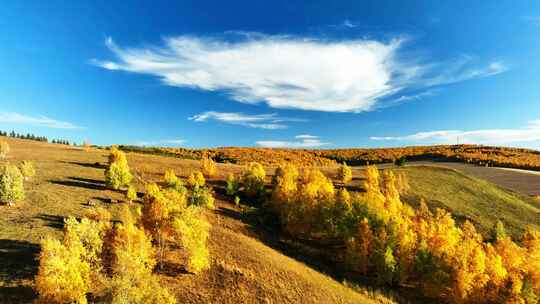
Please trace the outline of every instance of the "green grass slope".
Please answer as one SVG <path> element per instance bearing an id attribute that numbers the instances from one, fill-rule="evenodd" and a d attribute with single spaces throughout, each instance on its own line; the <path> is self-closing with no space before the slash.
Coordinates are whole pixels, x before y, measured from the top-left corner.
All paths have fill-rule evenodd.
<path id="1" fill-rule="evenodd" d="M 528 227 L 540 229 L 540 204 L 536 199 L 507 190 L 483 180 L 466 175 L 459 171 L 447 168 L 427 166 L 413 166 L 397 169 L 406 172 L 411 188 L 409 192 L 402 198 L 412 205 L 418 205 L 420 198 L 424 198 L 430 208 L 443 208 L 451 212 L 458 222 L 468 220 L 474 223 L 477 228 L 487 238 L 490 230 L 499 218 L 504 223 L 508 232 L 514 237 L 519 237 Z"/>

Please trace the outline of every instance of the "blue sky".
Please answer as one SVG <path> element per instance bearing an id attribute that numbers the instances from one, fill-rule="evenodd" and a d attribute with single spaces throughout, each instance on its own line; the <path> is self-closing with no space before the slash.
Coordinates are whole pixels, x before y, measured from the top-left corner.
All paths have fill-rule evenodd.
<path id="1" fill-rule="evenodd" d="M 197 147 L 248 146 L 317 148 L 394 146 L 460 142 L 540 148 L 540 2 L 532 1 L 446 1 L 274 1 L 167 1 L 90 1 L 4 1 L 0 14 L 0 128 L 99 144 L 129 144 Z"/>

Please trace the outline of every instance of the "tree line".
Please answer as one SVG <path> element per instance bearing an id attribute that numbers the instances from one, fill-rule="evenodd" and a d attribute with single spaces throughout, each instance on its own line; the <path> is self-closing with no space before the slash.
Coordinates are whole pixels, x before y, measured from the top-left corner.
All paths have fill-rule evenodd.
<path id="1" fill-rule="evenodd" d="M 0 130 L 0 136 L 15 138 L 20 139 L 30 140 L 42 142 L 49 142 L 48 138 L 44 136 L 37 136 L 31 133 L 18 133 L 12 130 L 11 132 L 4 131 Z M 76 143 L 75 142 L 71 143 L 67 140 L 63 139 L 52 139 L 50 142 L 54 144 L 58 144 L 69 145 L 71 144 L 76 145 Z"/>

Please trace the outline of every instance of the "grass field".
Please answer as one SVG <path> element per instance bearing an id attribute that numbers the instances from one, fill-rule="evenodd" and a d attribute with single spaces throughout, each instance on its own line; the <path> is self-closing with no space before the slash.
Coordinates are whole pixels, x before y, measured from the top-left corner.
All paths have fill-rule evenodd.
<path id="1" fill-rule="evenodd" d="M 223 195 L 224 180 L 227 173 L 240 173 L 244 167 L 231 164 L 218 164 L 218 176 L 208 181 L 216 192 L 216 209 L 207 213 L 212 226 L 209 245 L 212 256 L 212 268 L 199 275 L 186 274 L 181 268 L 182 252 L 172 252 L 167 258 L 166 268 L 158 273 L 162 284 L 173 290 L 180 303 L 371 303 L 392 302 L 388 298 L 376 292 L 368 293 L 365 288 L 353 288 L 339 282 L 340 275 L 328 261 L 314 255 L 307 254 L 280 237 L 272 228 L 261 226 L 252 215 L 237 207 Z M 25 160 L 33 160 L 38 174 L 26 184 L 26 199 L 12 207 L 0 206 L 0 303 L 28 303 L 34 299 L 33 281 L 38 265 L 36 260 L 40 239 L 49 234 L 61 237 L 64 218 L 68 216 L 83 217 L 90 209 L 103 206 L 116 216 L 124 202 L 123 194 L 105 187 L 103 174 L 108 151 L 97 149 L 85 150 L 81 148 L 22 140 L 8 139 L 11 149 L 8 161 L 15 163 Z M 540 228 L 539 207 L 535 199 L 503 188 L 453 169 L 431 166 L 408 166 L 397 169 L 406 172 L 411 188 L 403 199 L 415 206 L 423 197 L 432 208 L 441 207 L 451 211 L 459 223 L 469 218 L 487 238 L 490 229 L 498 218 L 504 222 L 510 234 L 517 236 L 529 226 Z M 173 169 L 179 177 L 186 178 L 191 172 L 200 168 L 200 161 L 145 154 L 128 153 L 130 168 L 141 180 L 159 181 L 166 169 Z M 353 167 L 353 180 L 347 187 L 354 191 L 362 191 L 364 167 Z M 335 179 L 337 166 L 320 168 L 327 175 Z M 271 180 L 272 168 L 267 168 L 267 182 Z"/>
<path id="2" fill-rule="evenodd" d="M 209 245 L 213 261 L 211 269 L 199 275 L 186 274 L 178 264 L 182 256 L 176 252 L 167 257 L 166 267 L 158 275 L 162 283 L 175 293 L 180 303 L 377 303 L 376 298 L 380 298 L 383 303 L 389 301 L 382 296 L 357 291 L 308 266 L 309 262 L 300 262 L 273 248 L 279 239 L 249 224 L 242 211 L 219 195 L 219 188 L 226 173 L 241 171 L 239 166 L 218 164 L 219 177 L 210 181 L 217 190 L 217 209 L 207 215 L 212 225 Z M 61 237 L 64 217 L 69 216 L 81 217 L 95 206 L 103 206 L 116 215 L 123 202 L 123 194 L 104 188 L 103 165 L 106 161 L 107 151 L 95 149 L 87 151 L 80 148 L 21 140 L 8 139 L 11 149 L 8 161 L 15 163 L 24 160 L 33 160 L 38 175 L 26 184 L 26 199 L 12 207 L 0 206 L 0 303 L 30 303 L 34 298 L 33 281 L 38 265 L 36 257 L 39 251 L 39 240 L 49 233 Z M 133 172 L 147 180 L 158 180 L 166 169 L 174 169 L 179 176 L 185 177 L 200 165 L 197 161 L 130 153 L 128 159 Z"/>
<path id="3" fill-rule="evenodd" d="M 430 207 L 440 207 L 450 211 L 457 220 L 461 222 L 467 219 L 475 224 L 477 228 L 485 237 L 489 237 L 489 232 L 499 218 L 505 224 L 507 231 L 515 237 L 519 237 L 527 227 L 540 228 L 540 206 L 537 200 L 528 196 L 498 187 L 486 181 L 466 175 L 459 171 L 447 168 L 424 166 L 415 166 L 402 169 L 407 174 L 411 188 L 410 192 L 404 197 L 405 201 L 414 205 L 418 204 L 420 198 L 424 198 Z"/>

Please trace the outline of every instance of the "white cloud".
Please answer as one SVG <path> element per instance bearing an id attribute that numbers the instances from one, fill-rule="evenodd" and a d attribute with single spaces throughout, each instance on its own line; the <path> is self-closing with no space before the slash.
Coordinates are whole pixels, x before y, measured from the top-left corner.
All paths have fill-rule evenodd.
<path id="1" fill-rule="evenodd" d="M 20 124 L 33 125 L 50 128 L 63 129 L 81 129 L 82 127 L 76 125 L 71 123 L 57 120 L 49 118 L 45 116 L 30 116 L 18 113 L 12 112 L 2 112 L 0 115 L 0 123 L 13 124 Z"/>
<path id="2" fill-rule="evenodd" d="M 395 39 L 387 42 L 364 39 L 333 41 L 291 36 L 270 36 L 259 33 L 228 33 L 221 38 L 209 37 L 182 36 L 165 38 L 163 45 L 134 48 L 120 48 L 110 38 L 105 42 L 117 59 L 110 61 L 93 60 L 94 64 L 110 70 L 119 70 L 156 76 L 166 85 L 225 92 L 234 100 L 245 103 L 255 103 L 264 102 L 271 107 L 334 112 L 357 112 L 373 110 L 379 102 L 398 93 L 403 95 L 406 90 L 430 87 L 498 74 L 507 69 L 502 62 L 492 62 L 483 67 L 474 67 L 472 58 L 464 56 L 455 61 L 444 63 L 420 63 L 404 60 L 401 47 L 405 40 Z M 234 35 L 234 39 L 228 39 L 229 35 Z"/>
<path id="3" fill-rule="evenodd" d="M 252 128 L 271 129 L 285 129 L 289 127 L 283 122 L 303 122 L 307 120 L 293 118 L 281 117 L 274 113 L 270 114 L 264 114 L 252 115 L 241 113 L 207 111 L 193 116 L 187 119 L 199 122 L 205 122 L 209 120 L 214 120 L 226 123 L 238 125 Z"/>
<path id="4" fill-rule="evenodd" d="M 300 139 L 317 139 L 318 137 L 319 136 L 315 136 L 306 134 L 303 134 L 295 136 L 295 138 Z"/>
<path id="5" fill-rule="evenodd" d="M 185 143 L 186 141 L 182 139 L 165 139 L 167 140 L 149 141 L 140 141 L 135 143 L 134 145 L 139 146 L 179 146 Z"/>
<path id="6" fill-rule="evenodd" d="M 257 141 L 256 144 L 263 147 L 272 148 L 314 148 L 328 145 L 331 143 L 326 142 L 322 142 L 317 136 L 307 135 L 299 135 L 295 137 L 299 141 L 275 141 L 271 140 Z"/>
<path id="7" fill-rule="evenodd" d="M 530 121 L 526 127 L 517 129 L 489 129 L 465 131 L 457 130 L 445 130 L 421 132 L 404 136 L 370 137 L 371 140 L 384 141 L 401 141 L 427 143 L 431 144 L 435 143 L 446 144 L 451 144 L 456 143 L 459 139 L 459 143 L 481 144 L 497 144 L 524 143 L 540 141 L 540 120 Z"/>

